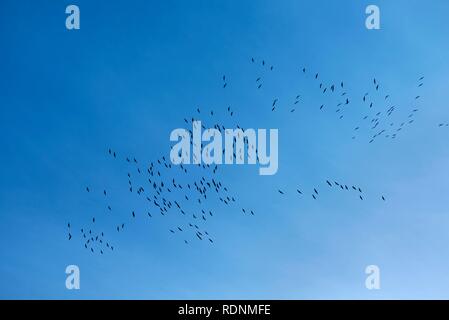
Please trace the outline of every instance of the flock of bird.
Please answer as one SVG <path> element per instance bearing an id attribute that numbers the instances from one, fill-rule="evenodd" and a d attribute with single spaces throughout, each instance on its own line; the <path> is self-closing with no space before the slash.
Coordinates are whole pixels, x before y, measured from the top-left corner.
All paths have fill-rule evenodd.
<path id="1" fill-rule="evenodd" d="M 372 83 L 364 93 L 358 95 L 358 98 L 354 98 L 347 89 L 346 81 L 324 81 L 319 73 L 309 71 L 306 67 L 301 67 L 297 72 L 305 79 L 313 82 L 312 85 L 323 100 L 316 105 L 317 109 L 323 112 L 334 112 L 340 120 L 344 119 L 346 113 L 350 112 L 351 110 L 364 113 L 353 127 L 352 139 L 356 139 L 364 128 L 368 136 L 367 142 L 372 143 L 380 137 L 395 139 L 400 132 L 414 123 L 416 114 L 419 110 L 417 104 L 421 97 L 419 93 L 410 98 L 408 110 L 400 110 L 407 113 L 394 122 L 392 115 L 398 111 L 399 107 L 392 102 L 392 97 L 390 93 L 385 91 L 378 78 L 373 78 Z M 285 109 L 291 113 L 296 112 L 304 94 L 295 93 L 287 104 L 289 107 Z M 279 110 L 279 98 L 275 97 L 272 101 L 271 106 L 271 111 L 275 112 Z M 424 76 L 420 76 L 416 82 L 416 89 L 420 89 L 424 84 Z M 257 88 L 260 89 L 263 76 L 257 76 L 256 80 Z M 251 63 L 257 63 L 256 58 L 251 58 Z M 265 60 L 262 60 L 261 66 L 266 66 Z M 274 70 L 272 65 L 269 70 Z M 440 124 L 441 127 L 447 124 Z"/>
<path id="2" fill-rule="evenodd" d="M 336 190 L 341 191 L 350 191 L 354 192 L 359 199 L 363 201 L 364 199 L 364 193 L 360 187 L 353 185 L 349 185 L 345 184 L 335 181 L 326 180 L 325 182 L 326 186 L 330 188 L 334 187 Z M 313 189 L 310 193 L 311 197 L 315 200 L 317 200 L 320 194 L 319 189 L 320 191 L 320 187 L 317 186 L 313 188 Z M 298 188 L 292 193 L 296 193 L 299 196 L 304 196 L 305 192 Z M 286 190 L 278 189 L 278 193 L 283 196 L 287 194 Z M 380 197 L 383 201 L 387 201 L 384 195 L 381 195 Z"/>
<path id="3" fill-rule="evenodd" d="M 126 175 L 127 182 L 126 187 L 129 193 L 133 194 L 145 204 L 146 210 L 129 209 L 128 215 L 124 217 L 122 221 L 116 224 L 114 232 L 121 233 L 129 223 L 136 221 L 141 218 L 154 219 L 156 214 L 162 217 L 170 217 L 173 213 L 181 217 L 184 223 L 175 225 L 167 230 L 171 234 L 178 234 L 185 244 L 189 244 L 193 240 L 206 241 L 213 245 L 214 241 L 211 232 L 207 230 L 206 223 L 213 218 L 216 205 L 211 204 L 213 199 L 230 208 L 237 205 L 238 201 L 235 195 L 231 193 L 230 189 L 220 181 L 217 174 L 218 166 L 214 165 L 197 164 L 192 167 L 183 164 L 175 166 L 164 156 L 146 166 L 142 164 L 134 157 L 119 158 L 118 152 L 108 149 L 108 156 L 115 161 L 121 161 L 127 164 L 129 170 Z M 79 231 L 84 247 L 94 253 L 104 254 L 108 250 L 113 251 L 114 247 L 105 237 L 105 231 L 95 231 L 96 217 L 92 217 L 89 227 L 82 227 Z M 105 206 L 107 212 L 114 212 L 112 204 L 108 202 L 109 194 L 106 189 L 94 190 L 87 185 L 85 192 L 89 194 L 95 194 L 96 199 L 103 197 L 107 199 Z M 240 208 L 245 213 L 255 215 L 254 209 L 246 208 Z M 72 239 L 73 233 L 70 222 L 68 228 L 68 240 Z M 115 196 L 109 200 L 113 201 Z"/>
<path id="4" fill-rule="evenodd" d="M 128 224 L 144 219 L 155 220 L 156 216 L 173 222 L 172 227 L 168 228 L 167 233 L 177 237 L 187 245 L 194 241 L 203 241 L 213 244 L 214 240 L 212 233 L 207 227 L 207 222 L 215 217 L 215 211 L 239 211 L 249 216 L 257 215 L 255 210 L 244 206 L 236 194 L 232 193 L 230 187 L 224 184 L 217 165 L 196 164 L 188 165 L 184 164 L 174 165 L 167 157 L 163 156 L 151 162 L 140 161 L 134 157 L 121 155 L 118 151 L 108 148 L 106 154 L 113 161 L 118 161 L 125 164 L 127 169 L 123 189 L 134 197 L 140 204 L 130 208 L 124 215 L 114 215 L 115 219 L 120 216 L 121 220 L 115 223 L 113 230 L 106 231 L 96 227 L 96 216 L 91 217 L 89 224 L 75 230 L 69 222 L 67 236 L 70 241 L 75 235 L 79 236 L 84 247 L 93 253 L 103 254 L 115 250 L 112 241 L 105 235 L 113 233 L 119 234 L 124 233 Z M 391 102 L 391 95 L 384 91 L 380 81 L 374 77 L 367 91 L 356 99 L 351 95 L 344 80 L 333 83 L 323 81 L 319 73 L 309 71 L 305 66 L 298 70 L 299 75 L 311 83 L 323 98 L 323 102 L 317 102 L 316 109 L 320 112 L 334 112 L 341 121 L 356 103 L 363 115 L 353 130 L 352 139 L 356 139 L 363 131 L 367 132 L 367 142 L 372 143 L 381 137 L 395 139 L 400 132 L 414 123 L 415 115 L 419 109 L 416 105 L 420 99 L 420 93 L 416 94 L 405 118 L 400 121 L 392 121 L 392 115 L 400 109 Z M 184 123 L 194 125 L 197 116 L 203 129 L 214 128 L 224 133 L 223 117 L 215 120 L 222 111 L 228 119 L 237 120 L 235 111 L 230 105 L 222 109 L 202 111 L 198 106 L 195 111 L 196 115 L 184 118 Z M 105 187 L 99 189 L 86 186 L 84 191 L 98 201 L 104 201 L 105 212 L 114 212 L 113 200 L 122 195 L 111 195 Z M 365 194 L 361 187 L 329 179 L 323 182 L 324 187 L 352 193 L 360 200 L 364 200 Z M 272 112 L 278 112 L 283 109 L 287 112 L 294 113 L 300 108 L 306 108 L 302 104 L 303 94 L 296 92 L 286 108 L 280 107 L 280 99 L 275 97 L 270 103 Z M 293 190 L 278 189 L 277 193 L 282 196 L 293 193 L 300 198 L 308 194 L 314 200 L 318 200 L 323 186 L 317 184 L 310 192 L 297 188 Z M 265 60 L 257 61 L 252 57 L 249 63 L 258 64 L 268 72 L 272 72 L 275 66 L 267 64 Z M 263 90 L 265 74 L 255 77 L 256 90 Z M 249 144 L 245 137 L 245 151 L 249 156 L 252 149 L 258 159 L 257 147 Z M 227 77 L 222 75 L 222 88 L 226 90 L 230 86 Z M 424 77 L 417 77 L 417 90 L 423 86 Z M 232 159 L 242 158 L 245 154 L 237 154 L 234 150 Z M 379 200 L 386 201 L 386 196 L 380 195 Z M 194 147 L 194 142 L 190 138 L 190 144 Z M 449 124 L 439 124 L 440 128 Z M 237 128 L 244 130 L 238 123 Z M 219 204 L 224 207 L 218 209 Z M 191 136 L 193 131 L 188 130 Z"/>

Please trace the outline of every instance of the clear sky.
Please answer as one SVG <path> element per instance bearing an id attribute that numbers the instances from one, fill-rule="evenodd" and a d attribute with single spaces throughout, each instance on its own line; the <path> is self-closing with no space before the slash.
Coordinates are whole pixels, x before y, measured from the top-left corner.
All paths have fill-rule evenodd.
<path id="1" fill-rule="evenodd" d="M 279 298 L 286 299 L 337 298 L 375 299 L 384 298 L 449 298 L 449 199 L 449 170 L 448 127 L 437 125 L 449 122 L 448 99 L 449 47 L 449 1 L 348 1 L 246 1 L 73 1 L 81 10 L 81 30 L 70 31 L 65 28 L 65 7 L 73 2 L 61 1 L 0 1 L 0 298 L 173 298 Z M 183 121 L 184 117 L 223 123 L 226 127 L 279 128 L 279 170 L 274 176 L 260 176 L 256 166 L 220 166 L 217 177 L 236 195 L 238 203 L 229 207 L 213 198 L 206 203 L 215 215 L 206 224 L 215 242 L 190 240 L 187 246 L 182 236 L 167 231 L 183 222 L 175 213 L 163 217 L 156 210 L 150 220 L 140 199 L 127 190 L 127 173 L 131 170 L 123 157 L 134 157 L 144 166 L 170 152 L 169 132 L 178 127 L 192 128 Z M 115 249 L 102 255 L 84 249 L 81 227 L 104 231 Z M 396 111 L 377 128 L 392 130 L 405 123 L 395 139 L 386 138 L 387 132 L 368 143 L 377 129 L 370 129 L 370 120 L 393 105 Z M 336 110 L 341 91 L 323 94 L 318 83 L 339 85 L 342 80 L 350 101 L 341 120 Z M 381 30 L 365 29 L 365 7 L 371 3 L 381 7 Z M 81 267 L 81 290 L 65 289 L 65 267 L 73 263 Z M 365 266 L 373 264 L 380 266 L 381 290 L 365 289 Z M 354 191 L 340 191 L 326 185 L 326 179 L 363 188 L 363 202 Z M 114 229 L 116 224 L 126 220 L 126 228 L 118 234 Z M 116 161 L 107 154 L 108 147 L 118 152 Z M 297 94 L 302 95 L 295 112 L 291 112 Z M 253 209 L 256 215 L 242 214 L 241 207 Z M 373 109 L 361 100 L 367 91 Z M 72 240 L 67 239 L 67 222 L 72 225 Z M 318 200 L 312 199 L 313 187 L 319 190 Z M 259 90 L 255 80 L 262 76 L 263 85 Z M 374 89 L 373 77 L 380 83 L 380 91 Z M 235 111 L 232 119 L 226 111 L 228 105 Z M 276 111 L 271 111 L 273 99 L 278 98 Z M 131 209 L 138 213 L 134 220 L 129 217 Z M 112 213 L 105 209 L 106 203 L 112 206 Z M 214 110 L 214 119 L 205 113 Z M 223 90 L 223 74 L 228 84 Z"/>

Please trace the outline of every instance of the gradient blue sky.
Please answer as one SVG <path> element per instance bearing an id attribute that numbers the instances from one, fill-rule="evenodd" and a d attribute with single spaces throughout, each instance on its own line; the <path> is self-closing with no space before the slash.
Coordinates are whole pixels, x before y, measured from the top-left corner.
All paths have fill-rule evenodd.
<path id="1" fill-rule="evenodd" d="M 245 1 L 4 1 L 0 2 L 0 298 L 275 298 L 284 299 L 333 298 L 449 298 L 449 201 L 448 128 L 438 128 L 439 122 L 449 122 L 448 100 L 449 48 L 449 1 L 436 1 Z M 259 176 L 255 166 L 223 167 L 222 178 L 238 196 L 243 206 L 254 208 L 256 217 L 243 216 L 239 208 L 215 207 L 216 216 L 207 227 L 214 233 L 215 243 L 193 242 L 188 246 L 167 232 L 171 218 L 140 219 L 120 235 L 109 232 L 117 249 L 113 254 L 93 255 L 85 249 L 78 235 L 67 242 L 67 221 L 76 229 L 89 223 L 92 216 L 107 230 L 111 223 L 96 199 L 86 196 L 85 187 L 112 190 L 115 207 L 129 208 L 129 197 L 122 192 L 127 168 L 105 156 L 108 147 L 147 162 L 170 152 L 169 134 L 172 129 L 184 126 L 183 117 L 191 117 L 198 105 L 204 110 L 215 110 L 219 120 L 228 104 L 236 110 L 235 121 L 226 123 L 231 127 L 279 128 L 279 172 L 273 176 Z M 413 123 L 394 140 L 382 138 L 370 145 L 367 138 L 351 140 L 353 129 L 360 119 L 361 97 L 371 86 L 376 76 L 404 117 L 414 105 L 420 108 Z M 322 96 L 298 70 L 304 66 L 331 82 L 343 80 L 354 99 L 351 111 L 341 122 L 333 112 L 319 112 Z M 324 187 L 325 178 L 362 186 L 366 195 L 365 201 Z M 368 31 L 365 27 L 365 7 L 372 2 L 381 8 L 381 31 Z M 250 63 L 251 56 L 275 65 L 262 90 L 255 90 L 254 80 L 262 69 Z M 377 264 L 381 270 L 381 290 L 371 292 L 364 287 L 366 265 Z M 81 9 L 81 30 L 65 30 L 65 7 L 74 2 Z M 81 291 L 65 289 L 65 266 L 75 264 L 81 268 Z M 286 111 L 298 92 L 305 98 L 294 114 Z M 419 103 L 414 103 L 419 76 L 426 76 Z M 310 198 L 310 190 L 317 185 L 323 190 L 318 202 Z M 298 186 L 309 193 L 303 199 L 293 194 Z M 279 112 L 270 112 L 274 97 L 279 97 Z M 223 91 L 221 78 L 226 73 L 229 85 Z M 276 192 L 279 188 L 287 191 L 283 198 Z"/>

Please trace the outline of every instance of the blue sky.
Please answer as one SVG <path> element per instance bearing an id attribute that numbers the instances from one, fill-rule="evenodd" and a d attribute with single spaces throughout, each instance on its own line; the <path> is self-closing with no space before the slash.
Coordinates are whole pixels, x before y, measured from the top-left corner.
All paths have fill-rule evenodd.
<path id="1" fill-rule="evenodd" d="M 449 122 L 447 80 L 449 70 L 448 1 L 243 1 L 75 1 L 81 11 L 81 30 L 69 31 L 65 28 L 65 8 L 70 2 L 38 1 L 2 1 L 0 5 L 1 68 L 0 87 L 0 298 L 132 298 L 145 299 L 236 298 L 323 299 L 449 298 L 448 211 L 449 170 L 448 129 L 437 124 Z M 128 167 L 122 158 L 129 155 L 146 164 L 170 152 L 170 130 L 187 126 L 182 119 L 193 117 L 198 106 L 205 111 L 214 110 L 216 119 L 229 127 L 279 128 L 279 170 L 275 176 L 259 176 L 255 166 L 220 166 L 220 179 L 237 195 L 239 204 L 231 208 L 211 200 L 210 207 L 216 213 L 206 226 L 213 234 L 214 244 L 192 240 L 187 247 L 179 236 L 167 232 L 180 221 L 175 215 L 150 219 L 140 216 L 119 235 L 113 228 L 134 207 L 138 213 L 145 210 L 126 189 Z M 395 123 L 403 121 L 415 107 L 414 123 L 405 127 L 394 140 L 381 137 L 369 144 L 370 126 L 364 126 L 355 140 L 351 138 L 367 109 L 361 98 L 368 90 L 378 106 L 386 104 L 382 95 L 391 94 L 389 102 L 398 109 L 393 116 Z M 95 215 L 97 228 L 105 231 L 117 250 L 103 255 L 93 254 L 84 248 L 78 229 L 88 225 Z M 343 83 L 352 100 L 341 121 L 335 112 L 335 99 L 320 92 L 312 75 L 317 72 L 325 83 Z M 65 266 L 76 263 L 81 270 L 81 290 L 65 289 Z M 377 264 L 381 271 L 381 289 L 372 291 L 365 289 L 365 266 Z M 374 3 L 381 9 L 381 30 L 365 29 L 365 6 Z M 326 179 L 362 187 L 365 199 L 361 202 L 356 195 L 326 187 Z M 99 190 L 108 189 L 114 213 L 108 215 Z M 117 151 L 121 160 L 115 162 L 106 155 L 109 147 Z M 289 113 L 296 94 L 303 96 L 295 113 Z M 66 224 L 71 221 L 74 237 L 68 242 Z M 376 93 L 372 84 L 374 76 L 381 83 L 381 93 Z M 242 215 L 241 207 L 254 209 L 256 216 Z M 264 86 L 258 91 L 254 79 L 263 75 Z M 314 187 L 321 191 L 317 202 L 310 198 Z M 275 68 L 271 72 L 259 65 L 262 59 Z M 231 120 L 225 113 L 228 105 L 236 112 Z M 271 112 L 272 99 L 279 98 L 277 111 Z M 226 75 L 228 88 L 222 89 L 222 75 Z M 297 187 L 305 192 L 303 198 L 294 193 Z M 420 76 L 425 76 L 423 87 L 417 88 Z M 299 71 L 306 66 L 306 77 Z M 87 195 L 86 185 L 94 191 Z M 285 190 L 283 197 L 276 190 Z"/>

